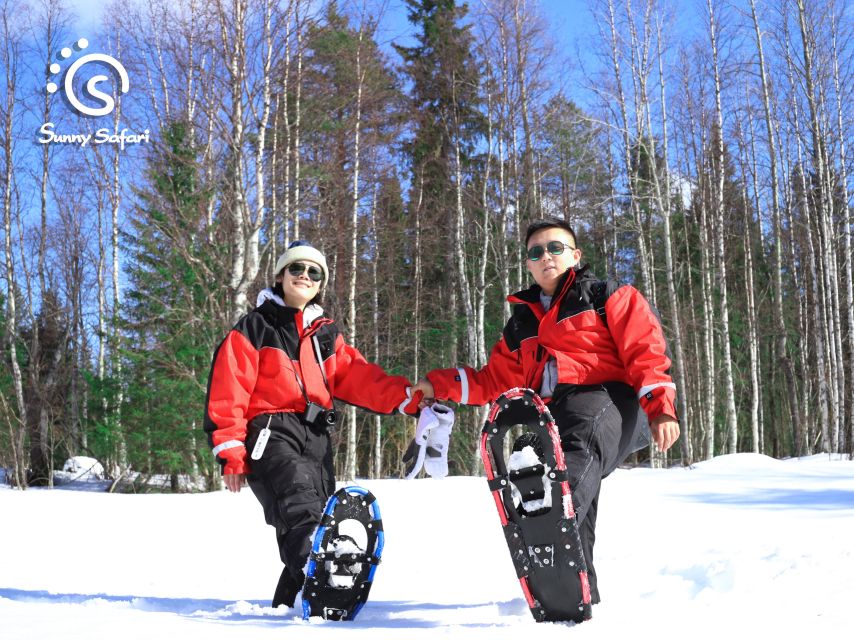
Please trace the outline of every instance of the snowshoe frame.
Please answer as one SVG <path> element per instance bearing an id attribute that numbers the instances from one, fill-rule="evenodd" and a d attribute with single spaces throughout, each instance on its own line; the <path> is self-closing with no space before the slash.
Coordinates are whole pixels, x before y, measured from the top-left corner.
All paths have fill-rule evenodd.
<path id="1" fill-rule="evenodd" d="M 380 563 L 384 544 L 384 533 L 380 510 L 375 497 L 370 491 L 358 486 L 349 486 L 338 490 L 328 500 L 320 523 L 315 532 L 307 567 L 302 599 L 303 619 L 307 619 L 311 616 L 319 616 L 329 620 L 354 620 L 367 600 L 377 567 Z M 336 556 L 336 560 L 361 563 L 361 571 L 355 576 L 353 588 L 338 588 L 328 585 L 327 580 L 329 576 L 326 566 L 327 554 L 325 549 L 337 530 L 337 524 L 346 519 L 356 519 L 364 525 L 368 536 L 366 552 L 360 554 L 350 553 Z"/>
<path id="2" fill-rule="evenodd" d="M 489 484 L 524 597 L 536 621 L 585 620 L 591 618 L 591 597 L 586 564 L 583 554 L 559 432 L 543 400 L 531 389 L 515 388 L 504 393 L 493 403 L 482 431 L 480 451 Z M 551 482 L 551 508 L 545 513 L 527 515 L 514 504 L 511 483 L 521 474 L 508 472 L 504 454 L 504 440 L 510 428 L 520 423 L 525 430 L 538 435 L 543 448 L 543 464 L 549 468 L 548 477 Z"/>

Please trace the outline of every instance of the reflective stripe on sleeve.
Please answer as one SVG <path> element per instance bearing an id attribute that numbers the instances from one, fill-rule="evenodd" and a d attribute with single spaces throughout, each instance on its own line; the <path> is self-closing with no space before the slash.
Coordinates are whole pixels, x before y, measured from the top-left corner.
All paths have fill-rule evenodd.
<path id="1" fill-rule="evenodd" d="M 214 455 L 218 455 L 222 451 L 233 448 L 245 446 L 243 442 L 236 440 L 230 440 L 232 441 L 227 441 L 213 448 L 212 451 Z"/>
<path id="2" fill-rule="evenodd" d="M 641 398 L 651 391 L 657 388 L 661 387 L 665 387 L 669 388 L 676 389 L 676 385 L 671 382 L 662 382 L 643 386 L 638 392 L 638 398 Z"/>
<path id="3" fill-rule="evenodd" d="M 468 377 L 466 371 L 462 368 L 458 368 L 458 372 L 460 373 L 461 391 L 461 395 L 460 404 L 468 404 L 469 396 L 469 384 Z"/>

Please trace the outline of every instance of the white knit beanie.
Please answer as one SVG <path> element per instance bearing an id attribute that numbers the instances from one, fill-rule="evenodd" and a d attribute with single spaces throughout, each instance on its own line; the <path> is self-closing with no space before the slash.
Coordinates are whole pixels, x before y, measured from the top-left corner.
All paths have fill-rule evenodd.
<path id="1" fill-rule="evenodd" d="M 322 286 L 325 288 L 327 284 L 329 275 L 326 260 L 322 253 L 307 242 L 298 240 L 291 243 L 286 252 L 279 257 L 275 266 L 274 273 L 277 275 L 290 264 L 300 261 L 308 261 L 313 262 L 321 267 L 323 275 Z"/>

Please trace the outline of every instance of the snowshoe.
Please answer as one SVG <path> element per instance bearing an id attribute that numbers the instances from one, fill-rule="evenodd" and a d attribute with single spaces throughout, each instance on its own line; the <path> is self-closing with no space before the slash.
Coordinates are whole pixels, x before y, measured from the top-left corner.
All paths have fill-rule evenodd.
<path id="1" fill-rule="evenodd" d="M 493 404 L 482 432 L 480 449 L 488 480 L 521 588 L 536 621 L 582 621 L 591 618 L 591 598 L 586 564 L 581 545 L 563 453 L 557 428 L 543 401 L 530 389 L 515 388 L 504 393 Z M 504 443 L 510 428 L 520 424 L 524 432 L 513 443 L 511 456 L 505 460 Z"/>
<path id="2" fill-rule="evenodd" d="M 367 600 L 376 569 L 380 561 L 384 544 L 384 535 L 379 508 L 372 493 L 361 487 L 351 486 L 337 490 L 329 499 L 320 523 L 314 534 L 312 547 L 306 569 L 306 577 L 302 593 L 303 619 L 318 615 L 328 620 L 353 620 Z"/>

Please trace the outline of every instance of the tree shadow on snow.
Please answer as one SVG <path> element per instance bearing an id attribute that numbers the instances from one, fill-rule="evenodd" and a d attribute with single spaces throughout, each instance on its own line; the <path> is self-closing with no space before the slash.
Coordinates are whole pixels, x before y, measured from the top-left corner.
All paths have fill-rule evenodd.
<path id="1" fill-rule="evenodd" d="M 739 494 L 727 494 L 721 493 L 697 494 L 690 496 L 691 502 L 709 503 L 725 505 L 750 507 L 771 506 L 783 509 L 788 508 L 823 510 L 854 509 L 854 491 L 850 490 L 832 489 L 823 490 L 809 489 L 800 490 L 792 489 L 761 489 L 749 493 Z"/>
<path id="2" fill-rule="evenodd" d="M 123 606 L 135 610 L 159 613 L 169 613 L 202 619 L 255 620 L 265 620 L 280 624 L 283 618 L 293 617 L 294 610 L 273 610 L 266 601 L 241 601 L 210 599 L 178 598 L 100 594 L 81 594 L 53 593 L 41 590 L 24 590 L 8 588 L 0 588 L 0 598 L 23 602 L 47 602 L 55 604 L 78 604 L 102 602 Z M 241 608 L 254 611 L 249 613 L 241 612 Z"/>
<path id="3" fill-rule="evenodd" d="M 417 601 L 391 601 L 369 600 L 355 622 L 347 624 L 356 627 L 361 626 L 367 628 L 398 628 L 405 629 L 447 627 L 461 628 L 493 628 L 501 625 L 501 617 L 511 616 L 515 619 L 507 624 L 518 624 L 516 616 L 531 617 L 523 597 L 509 601 L 499 602 L 493 601 L 473 603 L 451 603 L 445 604 Z M 488 614 L 469 614 L 473 620 L 467 622 L 443 621 L 443 610 L 451 613 L 455 611 L 483 609 L 491 609 Z M 422 614 L 437 614 L 435 619 L 425 619 Z"/>
<path id="4" fill-rule="evenodd" d="M 175 598 L 121 595 L 53 593 L 42 590 L 25 590 L 9 588 L 0 588 L 0 598 L 23 602 L 82 605 L 101 602 L 138 611 L 161 613 L 170 613 L 209 622 L 253 621 L 277 627 L 290 623 L 306 624 L 301 618 L 301 612 L 298 608 L 273 610 L 267 601 L 240 601 L 213 599 Z M 434 612 L 491 607 L 497 607 L 499 616 L 512 616 L 523 615 L 528 611 L 523 598 L 505 602 L 462 603 L 446 604 L 406 601 L 369 601 L 358 617 L 356 621 L 347 623 L 347 627 L 388 628 L 432 628 L 448 625 L 437 620 L 428 620 L 419 616 L 419 612 Z M 494 627 L 497 619 L 490 617 L 482 622 L 452 623 L 453 627 Z"/>

